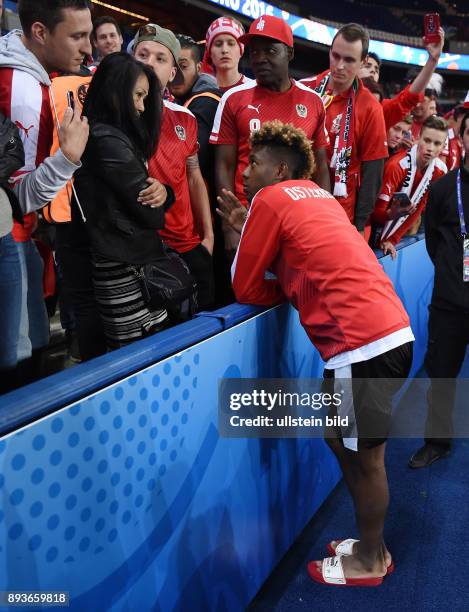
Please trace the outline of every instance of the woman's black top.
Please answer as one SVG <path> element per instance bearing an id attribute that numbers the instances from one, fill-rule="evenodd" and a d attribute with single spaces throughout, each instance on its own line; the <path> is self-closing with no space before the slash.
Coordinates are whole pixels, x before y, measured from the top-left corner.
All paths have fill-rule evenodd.
<path id="1" fill-rule="evenodd" d="M 158 259 L 162 253 L 163 246 L 157 230 L 164 228 L 164 213 L 174 201 L 174 191 L 167 185 L 168 198 L 162 207 L 153 208 L 141 204 L 137 199 L 141 190 L 147 187 L 148 172 L 144 162 L 127 136 L 119 129 L 109 125 L 97 123 L 91 126 L 89 139 L 82 160 L 82 166 L 75 176 L 75 189 L 86 219 L 85 225 L 92 250 L 96 254 L 110 260 L 133 264 L 144 264 Z M 82 223 L 80 213 L 75 201 L 72 206 L 72 222 L 76 225 Z"/>

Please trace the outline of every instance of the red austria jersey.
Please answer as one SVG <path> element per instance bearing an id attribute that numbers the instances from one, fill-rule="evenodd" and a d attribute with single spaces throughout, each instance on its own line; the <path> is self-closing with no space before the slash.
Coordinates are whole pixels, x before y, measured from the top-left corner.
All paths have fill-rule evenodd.
<path id="1" fill-rule="evenodd" d="M 291 79 L 292 87 L 286 92 L 276 92 L 262 87 L 253 81 L 232 89 L 223 95 L 218 107 L 210 140 L 211 144 L 228 144 L 237 146 L 237 165 L 235 179 L 235 194 L 244 206 L 248 207 L 243 188 L 242 173 L 247 166 L 250 148 L 249 141 L 250 134 L 261 127 L 266 122 L 277 119 L 285 123 L 292 123 L 295 127 L 303 129 L 307 136 L 313 142 L 313 148 L 317 149 L 328 145 L 328 138 L 325 129 L 325 113 L 320 97 L 314 92 L 300 83 Z"/>
<path id="2" fill-rule="evenodd" d="M 197 154 L 198 149 L 197 134 L 197 123 L 193 114 L 186 108 L 165 100 L 163 110 L 160 138 L 157 153 L 149 160 L 148 165 L 149 174 L 164 184 L 168 184 L 173 188 L 175 195 L 175 202 L 165 215 L 165 228 L 159 232 L 164 242 L 177 251 L 183 253 L 196 247 L 201 241 L 195 229 L 188 184 L 186 166 L 187 158 Z"/>
<path id="3" fill-rule="evenodd" d="M 409 318 L 391 283 L 372 251 L 349 220 L 344 210 L 334 197 L 310 180 L 293 180 L 266 187 L 258 192 L 252 202 L 232 269 L 233 288 L 238 302 L 265 305 L 278 304 L 286 298 L 299 312 L 300 320 L 307 334 L 325 361 L 339 354 L 359 348 L 409 326 Z M 266 271 L 274 272 L 278 280 L 265 279 Z"/>
<path id="4" fill-rule="evenodd" d="M 53 119 L 50 104 L 48 86 L 40 82 L 34 77 L 28 73 L 18 69 L 4 67 L 0 69 L 0 111 L 18 127 L 20 137 L 22 141 L 25 154 L 25 165 L 14 174 L 13 181 L 21 180 L 22 176 L 33 171 L 50 155 L 53 133 Z M 26 242 L 31 236 L 37 223 L 37 213 L 30 213 L 24 216 L 24 225 L 14 221 L 13 236 L 17 242 Z"/>

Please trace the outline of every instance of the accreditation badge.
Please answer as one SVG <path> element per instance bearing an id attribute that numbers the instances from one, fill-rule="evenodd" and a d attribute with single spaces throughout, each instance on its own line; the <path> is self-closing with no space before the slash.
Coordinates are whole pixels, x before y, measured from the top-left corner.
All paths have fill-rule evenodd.
<path id="1" fill-rule="evenodd" d="M 463 241 L 463 281 L 465 282 L 469 282 L 469 238 L 464 238 Z"/>

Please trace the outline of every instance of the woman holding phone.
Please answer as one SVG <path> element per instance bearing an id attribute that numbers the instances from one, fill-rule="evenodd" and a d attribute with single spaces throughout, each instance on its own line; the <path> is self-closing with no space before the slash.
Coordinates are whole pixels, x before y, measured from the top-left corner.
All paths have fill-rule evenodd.
<path id="1" fill-rule="evenodd" d="M 75 183 L 76 196 L 72 209 L 72 221 L 85 227 L 91 250 L 92 270 L 95 295 L 102 321 L 108 347 L 114 349 L 164 328 L 169 323 L 166 309 L 151 310 L 144 298 L 136 271 L 136 267 L 156 260 L 163 254 L 163 245 L 157 231 L 164 227 L 165 212 L 174 199 L 172 189 L 159 184 L 159 202 L 150 206 L 141 201 L 141 192 L 147 185 L 148 176 L 146 162 L 156 150 L 160 128 L 162 103 L 159 83 L 153 71 L 126 53 L 113 53 L 102 60 L 89 87 L 83 109 L 90 125 L 90 136 Z"/>

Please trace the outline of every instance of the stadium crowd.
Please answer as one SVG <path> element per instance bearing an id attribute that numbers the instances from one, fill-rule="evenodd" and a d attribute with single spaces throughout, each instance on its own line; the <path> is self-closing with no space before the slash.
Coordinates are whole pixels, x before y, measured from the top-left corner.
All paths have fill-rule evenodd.
<path id="1" fill-rule="evenodd" d="M 1 389 L 2 393 L 42 377 L 49 339 L 49 319 L 58 310 L 72 360 L 82 362 L 190 318 L 198 310 L 214 309 L 234 301 L 230 270 L 241 237 L 217 208 L 228 196 L 243 204 L 232 213 L 244 221 L 248 213 L 244 173 L 249 165 L 250 135 L 274 119 L 303 130 L 315 153 L 312 180 L 341 204 L 349 220 L 370 246 L 396 257 L 396 246 L 404 236 L 422 231 L 430 185 L 462 162 L 465 110 L 462 102 L 443 118 L 438 115 L 438 94 L 442 84 L 435 72 L 445 39 L 441 28 L 439 42 L 423 42 L 429 57 L 416 76 L 393 98 L 384 100 L 380 77 L 380 57 L 368 51 L 369 36 L 365 28 L 354 22 L 341 27 L 330 46 L 328 66 L 310 66 L 312 76 L 297 82 L 290 74 L 294 56 L 294 36 L 287 22 L 268 15 L 257 18 L 247 32 L 233 16 L 221 16 L 208 25 L 204 47 L 189 36 L 149 23 L 139 28 L 126 51 L 118 23 L 110 16 L 93 21 L 87 0 L 19 0 L 21 31 L 15 30 L 0 38 L 0 331 Z M 240 58 L 248 52 L 253 79 L 239 71 Z"/>

